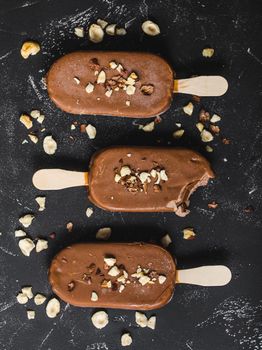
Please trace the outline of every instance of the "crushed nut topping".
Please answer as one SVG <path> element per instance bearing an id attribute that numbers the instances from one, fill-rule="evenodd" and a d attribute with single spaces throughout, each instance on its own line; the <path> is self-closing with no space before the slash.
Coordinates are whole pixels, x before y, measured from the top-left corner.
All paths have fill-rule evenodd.
<path id="1" fill-rule="evenodd" d="M 93 92 L 94 90 L 94 85 L 92 83 L 88 83 L 86 87 L 85 86 L 85 91 L 89 94 Z"/>
<path id="2" fill-rule="evenodd" d="M 40 46 L 37 42 L 31 41 L 26 41 L 28 42 L 24 42 L 20 51 L 21 55 L 24 59 L 26 59 L 31 55 L 36 55 L 40 50 Z"/>
<path id="3" fill-rule="evenodd" d="M 193 228 L 186 228 L 184 229 L 183 230 L 183 238 L 186 240 L 191 240 L 195 239 L 196 234 L 195 233 Z"/>
<path id="4" fill-rule="evenodd" d="M 204 48 L 202 51 L 202 56 L 207 58 L 211 58 L 214 54 L 215 50 L 212 48 Z"/>
<path id="5" fill-rule="evenodd" d="M 93 43 L 98 43 L 102 41 L 104 36 L 104 31 L 102 27 L 101 29 L 101 26 L 97 24 L 91 24 L 91 26 L 89 28 L 89 37 L 90 41 L 95 42 Z"/>
<path id="6" fill-rule="evenodd" d="M 148 35 L 151 36 L 155 36 L 160 34 L 160 30 L 159 26 L 155 23 L 149 20 L 143 22 L 142 27 L 143 32 Z"/>
<path id="7" fill-rule="evenodd" d="M 150 84 L 146 84 L 148 85 L 142 85 L 140 89 L 141 92 L 145 95 L 151 95 L 154 91 L 154 86 Z"/>
<path id="8" fill-rule="evenodd" d="M 102 70 L 101 70 L 98 75 L 97 78 L 97 84 L 104 84 L 106 80 L 106 73 Z"/>
<path id="9" fill-rule="evenodd" d="M 190 116 L 192 115 L 194 108 L 194 104 L 193 106 L 192 102 L 190 102 L 185 106 L 183 108 L 184 113 Z"/>

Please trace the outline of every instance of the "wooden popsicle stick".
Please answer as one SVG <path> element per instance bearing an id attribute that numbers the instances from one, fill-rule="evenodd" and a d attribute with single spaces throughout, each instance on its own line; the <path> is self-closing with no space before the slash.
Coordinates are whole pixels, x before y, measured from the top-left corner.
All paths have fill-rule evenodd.
<path id="1" fill-rule="evenodd" d="M 88 172 L 80 172 L 58 169 L 42 169 L 34 173 L 32 180 L 33 184 L 37 189 L 42 190 L 56 190 L 80 186 L 88 186 Z"/>
<path id="2" fill-rule="evenodd" d="M 198 285 L 205 286 L 222 286 L 228 284 L 232 278 L 232 274 L 229 268 L 225 266 L 221 265 L 216 265 L 214 266 L 204 266 L 190 269 L 180 270 L 177 271 L 176 279 L 176 283 L 182 283 Z"/>
<path id="3" fill-rule="evenodd" d="M 220 76 L 200 76 L 196 77 L 185 79 L 174 80 L 174 93 L 189 94 L 199 96 L 220 96 L 226 93 L 228 86 L 228 82 L 224 77 Z"/>

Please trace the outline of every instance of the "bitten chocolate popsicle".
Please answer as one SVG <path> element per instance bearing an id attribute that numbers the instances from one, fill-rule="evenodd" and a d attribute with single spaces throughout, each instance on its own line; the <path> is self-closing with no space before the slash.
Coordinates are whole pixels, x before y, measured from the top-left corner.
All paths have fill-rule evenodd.
<path id="1" fill-rule="evenodd" d="M 54 190 L 77 186 L 88 186 L 89 199 L 100 208 L 111 211 L 134 212 L 174 212 L 180 216 L 188 215 L 189 197 L 200 186 L 205 186 L 214 175 L 207 160 L 199 154 L 191 150 L 178 148 L 132 147 L 119 146 L 105 149 L 94 154 L 90 163 L 89 173 L 68 171 L 59 169 L 43 169 L 36 172 L 33 177 L 33 185 L 40 190 Z"/>
<path id="2" fill-rule="evenodd" d="M 159 246 L 151 244 L 141 243 L 80 243 L 68 247 L 59 252 L 53 260 L 49 270 L 49 280 L 54 293 L 67 303 L 82 307 L 98 307 L 140 310 L 148 310 L 160 308 L 169 302 L 172 297 L 176 283 L 186 283 L 207 286 L 221 286 L 227 284 L 231 278 L 231 271 L 226 266 L 207 266 L 186 270 L 177 270 L 176 265 L 172 257 L 166 250 Z"/>
<path id="3" fill-rule="evenodd" d="M 224 94 L 228 87 L 227 81 L 222 76 L 203 76 L 179 80 L 174 80 L 174 72 L 170 65 L 162 58 L 154 54 L 133 52 L 115 52 L 81 51 L 68 54 L 57 60 L 51 67 L 47 75 L 47 90 L 50 97 L 57 106 L 66 112 L 74 114 L 86 114 L 101 115 L 124 116 L 138 118 L 146 118 L 161 114 L 169 108 L 174 93 L 183 93 L 201 96 L 219 96 Z"/>

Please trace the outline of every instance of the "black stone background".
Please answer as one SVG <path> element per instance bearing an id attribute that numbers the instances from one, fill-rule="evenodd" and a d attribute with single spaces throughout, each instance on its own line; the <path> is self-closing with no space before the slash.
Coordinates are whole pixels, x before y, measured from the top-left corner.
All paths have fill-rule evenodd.
<path id="1" fill-rule="evenodd" d="M 120 349 L 120 335 L 123 330 L 130 331 L 134 340 L 131 349 L 221 350 L 262 349 L 261 258 L 261 167 L 262 163 L 261 152 L 262 124 L 261 120 L 262 68 L 261 33 L 261 1 L 206 1 L 161 1 L 79 0 L 69 1 L 41 0 L 0 0 L 0 97 L 1 146 L 0 167 L 0 273 L 0 348 L 21 350 L 36 349 Z M 206 264 L 226 264 L 232 269 L 233 279 L 227 287 L 209 288 L 186 285 L 179 285 L 171 302 L 163 308 L 146 314 L 158 316 L 156 330 L 137 328 L 133 311 L 108 310 L 110 321 L 106 328 L 98 330 L 91 325 L 90 316 L 94 310 L 62 306 L 62 311 L 56 319 L 48 319 L 43 305 L 36 307 L 31 300 L 27 306 L 17 304 L 15 296 L 23 285 L 33 285 L 33 291 L 52 295 L 47 279 L 47 269 L 53 255 L 63 247 L 74 242 L 94 240 L 96 230 L 104 225 L 112 228 L 112 241 L 158 241 L 167 232 L 172 236 L 173 242 L 169 249 L 177 257 L 179 269 Z M 171 63 L 180 78 L 203 74 L 221 74 L 229 80 L 229 92 L 221 98 L 203 98 L 190 118 L 182 112 L 182 106 L 191 100 L 189 96 L 175 96 L 172 106 L 163 116 L 163 120 L 152 133 L 145 133 L 135 124 L 142 121 L 122 118 L 94 116 L 72 116 L 60 111 L 50 102 L 41 82 L 51 63 L 61 55 L 78 49 L 121 50 L 134 50 L 158 53 Z M 90 205 L 84 187 L 42 194 L 32 187 L 31 179 L 33 172 L 42 167 L 58 167 L 86 171 L 91 156 L 95 150 L 114 144 L 186 146 L 201 152 L 210 160 L 217 176 L 205 189 L 198 190 L 192 197 L 190 216 L 180 218 L 170 213 L 137 214 L 111 213 L 94 208 L 94 215 L 88 219 L 84 213 Z M 13 231 L 19 227 L 18 217 L 29 212 L 36 213 L 36 219 L 27 231 L 31 237 L 46 236 L 51 232 L 56 232 L 56 240 L 49 240 L 49 249 L 39 254 L 32 253 L 29 259 L 21 254 Z M 121 25 L 133 19 L 126 37 L 105 37 L 104 41 L 97 45 L 73 35 L 73 28 L 79 25 L 87 26 L 100 17 Z M 213 143 L 214 152 L 208 155 L 195 127 L 200 107 L 222 116 L 221 126 L 222 134 L 231 140 L 231 145 L 223 145 L 218 137 Z M 20 112 L 41 109 L 46 117 L 44 124 L 46 131 L 39 133 L 39 144 L 21 144 L 28 132 L 19 121 Z M 41 53 L 27 60 L 22 59 L 19 52 L 22 43 L 28 39 L 38 40 L 42 46 Z M 78 130 L 70 131 L 72 121 L 94 124 L 98 130 L 96 140 L 90 140 Z M 148 18 L 155 20 L 161 28 L 161 36 L 145 37 L 140 28 L 141 23 Z M 47 156 L 42 149 L 42 138 L 51 133 L 58 143 L 58 150 L 54 156 Z M 189 226 L 196 230 L 197 238 L 193 241 L 183 241 L 181 229 Z M 172 137 L 176 122 L 181 122 L 186 131 L 184 137 L 177 142 Z M 46 210 L 41 213 L 34 199 L 39 194 L 47 195 Z M 200 51 L 207 46 L 215 47 L 215 55 L 210 59 L 203 58 Z M 36 319 L 28 321 L 25 307 L 36 310 Z M 214 199 L 220 206 L 215 210 L 208 209 L 207 204 Z M 69 234 L 65 228 L 67 221 L 74 222 L 73 232 Z M 243 212 L 248 205 L 254 206 L 254 213 Z"/>

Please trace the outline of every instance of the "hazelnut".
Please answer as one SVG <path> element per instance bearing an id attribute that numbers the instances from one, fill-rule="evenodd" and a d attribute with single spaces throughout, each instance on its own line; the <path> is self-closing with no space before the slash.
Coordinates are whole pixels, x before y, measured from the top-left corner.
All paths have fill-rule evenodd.
<path id="1" fill-rule="evenodd" d="M 191 103 L 193 102 L 190 102 L 185 106 L 183 108 L 184 113 L 190 116 L 192 115 L 194 108 L 193 104 Z"/>
<path id="2" fill-rule="evenodd" d="M 93 92 L 94 90 L 94 85 L 92 83 L 88 83 L 85 88 L 85 91 L 89 94 Z"/>
<path id="3" fill-rule="evenodd" d="M 161 243 L 163 247 L 167 248 L 172 242 L 171 237 L 170 238 L 169 234 L 167 234 L 161 238 Z"/>
<path id="4" fill-rule="evenodd" d="M 94 313 L 92 317 L 91 316 L 91 320 L 93 324 L 97 329 L 101 329 L 105 327 L 108 323 L 109 322 L 108 318 L 108 314 L 104 311 L 99 311 L 95 313 Z"/>
<path id="5" fill-rule="evenodd" d="M 39 211 L 44 211 L 45 209 L 45 207 L 46 197 L 42 196 L 38 196 L 40 197 L 36 197 L 35 199 L 39 206 L 39 210 L 38 208 Z"/>
<path id="6" fill-rule="evenodd" d="M 58 314 L 60 311 L 60 303 L 56 298 L 51 298 L 47 304 L 46 309 L 46 313 L 49 318 L 55 318 Z"/>
<path id="7" fill-rule="evenodd" d="M 90 41 L 95 42 L 93 43 L 98 43 L 102 41 L 104 36 L 104 32 L 100 25 L 96 24 L 91 24 L 91 26 L 89 28 L 89 37 Z"/>
<path id="8" fill-rule="evenodd" d="M 26 41 L 28 42 L 24 42 L 20 51 L 21 55 L 24 59 L 26 59 L 31 55 L 36 55 L 40 50 L 40 46 L 37 42 L 31 41 Z"/>
<path id="9" fill-rule="evenodd" d="M 103 227 L 105 228 L 101 228 L 97 231 L 96 235 L 96 239 L 104 240 L 108 240 L 111 235 L 111 228 L 109 227 Z"/>
<path id="10" fill-rule="evenodd" d="M 204 142 L 211 142 L 214 138 L 212 134 L 208 131 L 205 129 L 203 129 L 201 133 L 201 140 Z"/>
<path id="11" fill-rule="evenodd" d="M 156 323 L 156 316 L 152 316 L 148 319 L 147 326 L 147 327 L 151 328 L 153 330 L 155 329 Z"/>
<path id="12" fill-rule="evenodd" d="M 30 321 L 30 319 L 35 319 L 35 311 L 31 310 L 27 310 L 27 317 Z"/>
<path id="13" fill-rule="evenodd" d="M 86 132 L 90 140 L 91 139 L 95 139 L 96 135 L 96 129 L 93 125 L 89 124 L 88 124 L 86 128 Z"/>
<path id="14" fill-rule="evenodd" d="M 202 51 L 202 56 L 207 58 L 211 58 L 214 54 L 214 49 L 212 48 L 204 48 Z"/>
<path id="15" fill-rule="evenodd" d="M 145 21 L 142 25 L 142 30 L 143 30 L 145 34 L 152 36 L 156 36 L 156 35 L 160 34 L 160 30 L 159 26 L 155 23 L 149 20 Z"/>
<path id="16" fill-rule="evenodd" d="M 116 261 L 116 259 L 112 257 L 110 258 L 104 258 L 104 262 L 105 262 L 107 266 L 111 267 L 115 265 Z"/>
<path id="17" fill-rule="evenodd" d="M 35 218 L 34 215 L 30 214 L 27 214 L 19 218 L 19 222 L 26 228 L 28 228 L 31 224 L 34 218 Z"/>
<path id="18" fill-rule="evenodd" d="M 47 298 L 43 295 L 38 293 L 38 294 L 35 295 L 34 300 L 34 301 L 36 305 L 40 305 L 44 303 L 46 299 Z"/>
<path id="19" fill-rule="evenodd" d="M 74 28 L 74 34 L 78 37 L 83 38 L 84 36 L 84 28 L 82 27 L 78 27 Z"/>
<path id="20" fill-rule="evenodd" d="M 186 240 L 192 240 L 194 239 L 196 235 L 193 229 L 194 228 L 186 228 L 184 229 L 183 230 L 183 238 Z"/>
<path id="21" fill-rule="evenodd" d="M 109 24 L 106 28 L 106 30 L 105 28 L 107 34 L 113 36 L 116 34 L 116 24 Z"/>
<path id="22" fill-rule="evenodd" d="M 102 70 L 101 70 L 98 75 L 97 78 L 97 84 L 101 84 L 105 83 L 106 79 L 106 75 L 104 71 Z"/>
<path id="23" fill-rule="evenodd" d="M 184 129 L 180 129 L 178 130 L 173 133 L 173 137 L 176 139 L 178 139 L 182 137 L 185 131 Z"/>
<path id="24" fill-rule="evenodd" d="M 38 239 L 36 245 L 36 252 L 38 253 L 44 250 L 48 249 L 48 241 L 43 239 Z"/>
<path id="25" fill-rule="evenodd" d="M 56 142 L 51 135 L 50 136 L 46 136 L 44 139 L 43 143 L 43 147 L 46 154 L 51 155 L 55 154 L 55 153 L 57 149 L 57 144 Z"/>
<path id="26" fill-rule="evenodd" d="M 22 124 L 28 129 L 32 128 L 33 124 L 32 120 L 31 120 L 30 116 L 26 115 L 27 114 L 23 114 L 19 117 L 21 118 L 19 119 Z"/>
<path id="27" fill-rule="evenodd" d="M 98 301 L 98 297 L 97 293 L 93 291 L 91 294 L 91 301 L 95 301 L 94 302 Z"/>
<path id="28" fill-rule="evenodd" d="M 147 321 L 148 323 L 146 315 L 142 314 L 144 313 L 136 312 L 135 315 L 135 320 L 138 325 L 143 328 L 147 327 Z"/>
<path id="29" fill-rule="evenodd" d="M 124 333 L 121 337 L 121 344 L 123 347 L 128 346 L 132 344 L 132 338 L 129 333 Z"/>
<path id="30" fill-rule="evenodd" d="M 93 208 L 89 207 L 88 209 L 87 207 L 86 214 L 86 215 L 88 218 L 92 216 L 93 212 Z"/>
<path id="31" fill-rule="evenodd" d="M 18 303 L 21 304 L 26 304 L 28 301 L 28 297 L 24 294 L 20 292 L 16 297 Z"/>
<path id="32" fill-rule="evenodd" d="M 108 22 L 102 19 L 97 19 L 97 23 L 102 29 L 106 29 L 105 28 L 108 24 Z"/>
<path id="33" fill-rule="evenodd" d="M 22 237 L 26 236 L 26 232 L 24 232 L 24 231 L 20 229 L 15 231 L 15 236 L 16 238 L 21 237 Z"/>

